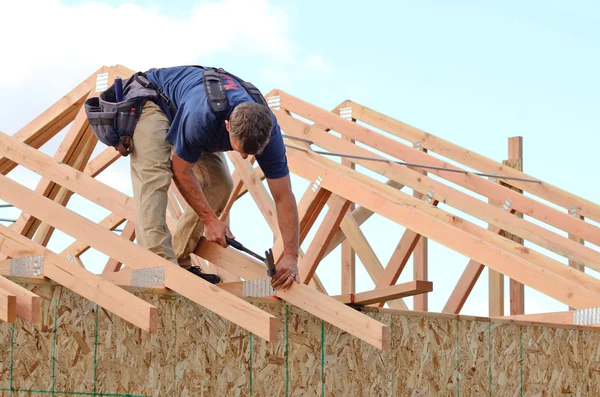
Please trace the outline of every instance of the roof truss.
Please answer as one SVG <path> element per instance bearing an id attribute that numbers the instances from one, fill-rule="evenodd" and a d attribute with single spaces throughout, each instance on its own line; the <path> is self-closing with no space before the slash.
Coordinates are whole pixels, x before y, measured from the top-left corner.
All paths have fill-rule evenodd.
<path id="1" fill-rule="evenodd" d="M 302 283 L 286 291 L 276 291 L 277 297 L 309 312 L 380 349 L 389 349 L 389 328 L 354 309 L 366 305 L 407 309 L 403 297 L 414 296 L 416 310 L 427 310 L 427 295 L 435 290 L 428 278 L 427 241 L 431 239 L 471 259 L 443 311 L 458 314 L 485 266 L 515 283 L 515 296 L 525 299 L 517 287 L 527 285 L 577 310 L 600 306 L 600 281 L 584 272 L 585 267 L 600 271 L 600 254 L 582 241 L 600 245 L 600 230 L 586 219 L 600 220 L 600 206 L 546 183 L 534 181 L 520 170 L 523 162 L 499 163 L 347 100 L 330 112 L 275 89 L 266 98 L 279 97 L 274 111 L 284 132 L 291 173 L 310 182 L 298 204 L 301 242 L 315 233 L 299 261 Z M 100 69 L 12 137 L 0 133 L 0 198 L 22 210 L 20 218 L 9 227 L 0 226 L 0 276 L 0 302 L 0 320 L 13 322 L 17 316 L 32 322 L 39 322 L 40 298 L 11 281 L 16 263 L 26 257 L 44 258 L 40 275 L 60 283 L 148 332 L 156 332 L 156 308 L 119 287 L 135 284 L 135 272 L 159 269 L 165 275 L 160 287 L 177 292 L 268 341 L 276 339 L 276 318 L 242 299 L 241 282 L 267 277 L 264 265 L 245 254 L 201 240 L 194 253 L 194 262 L 222 275 L 227 282 L 216 288 L 135 244 L 135 216 L 131 198 L 94 178 L 118 160 L 118 153 L 109 147 L 91 159 L 97 143 L 81 108 L 85 99 L 98 93 L 94 90 L 97 74 L 109 73 L 109 85 L 117 74 L 126 79 L 133 71 L 119 65 Z M 275 260 L 279 260 L 283 249 L 274 203 L 264 184 L 264 175 L 251 158 L 244 160 L 236 152 L 229 152 L 235 187 L 221 218 L 227 220 L 236 201 L 248 192 L 272 231 Z M 384 217 L 406 228 L 387 264 L 382 263 L 361 227 L 372 216 Z M 328 296 L 323 281 L 316 276 L 320 262 L 342 244 L 342 295 Z M 66 208 L 72 195 L 81 195 L 111 212 L 98 224 Z M 43 177 L 34 191 L 5 176 L 19 164 Z M 90 273 L 79 257 L 91 248 L 110 256 L 101 274 Z M 169 192 L 168 226 L 173 228 L 186 204 L 173 184 Z M 359 258 L 376 287 L 371 291 L 355 291 L 355 257 Z M 57 254 L 46 248 L 55 228 L 73 237 L 76 241 Z M 37 150 L 70 123 L 70 128 L 53 158 Z M 439 202 L 487 223 L 487 229 L 438 207 Z M 523 246 L 526 241 L 564 257 L 570 266 Z M 414 282 L 395 284 L 412 256 L 414 263 Z M 574 318 L 573 312 L 536 317 L 536 321 Z M 326 154 L 314 153 L 315 148 L 353 156 L 336 161 Z M 524 214 L 564 232 L 568 237 L 524 218 Z M 383 183 L 355 166 L 388 179 Z M 495 182 L 473 172 L 496 174 Z M 565 212 L 542 202 L 538 197 L 565 208 Z M 465 166 L 461 168 L 440 159 L 440 155 Z M 496 302 L 503 299 L 498 291 L 489 297 Z M 422 164 L 429 168 L 407 166 L 400 162 Z M 123 226 L 121 237 L 111 232 Z M 514 315 L 524 315 L 523 310 L 515 309 Z M 486 198 L 485 202 L 470 193 Z"/>

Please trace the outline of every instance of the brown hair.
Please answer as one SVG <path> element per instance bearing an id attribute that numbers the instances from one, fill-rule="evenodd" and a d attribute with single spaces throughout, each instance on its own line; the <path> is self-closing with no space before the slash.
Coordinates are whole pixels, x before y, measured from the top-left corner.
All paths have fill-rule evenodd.
<path id="1" fill-rule="evenodd" d="M 273 123 L 271 112 L 266 106 L 251 102 L 244 102 L 234 108 L 229 119 L 230 127 L 229 131 L 231 137 L 235 138 L 241 142 L 243 151 L 248 154 L 259 154 L 264 148 L 269 140 Z"/>

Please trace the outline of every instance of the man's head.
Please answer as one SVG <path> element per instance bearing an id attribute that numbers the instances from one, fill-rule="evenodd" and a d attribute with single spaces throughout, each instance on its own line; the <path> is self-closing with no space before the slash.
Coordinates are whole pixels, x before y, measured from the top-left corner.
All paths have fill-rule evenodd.
<path id="1" fill-rule="evenodd" d="M 233 149 L 237 151 L 245 158 L 249 155 L 260 154 L 269 140 L 273 124 L 271 113 L 266 106 L 251 102 L 245 102 L 235 107 L 226 123 L 226 127 L 230 135 L 230 138 Z"/>

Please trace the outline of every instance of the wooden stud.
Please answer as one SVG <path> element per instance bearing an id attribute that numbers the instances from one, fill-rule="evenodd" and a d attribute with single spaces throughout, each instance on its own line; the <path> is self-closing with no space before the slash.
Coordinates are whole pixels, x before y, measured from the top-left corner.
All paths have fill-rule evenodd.
<path id="1" fill-rule="evenodd" d="M 584 272 L 585 268 L 584 264 L 579 261 L 569 260 L 568 263 L 569 266 L 579 271 Z M 584 240 L 583 240 L 572 234 L 568 234 L 568 238 L 580 244 L 584 244 Z M 576 215 L 579 219 L 583 220 L 584 219 L 581 215 Z M 575 308 L 569 307 L 570 310 L 573 310 Z"/>
<path id="2" fill-rule="evenodd" d="M 413 251 L 413 280 L 428 280 L 428 239 L 422 236 L 418 240 L 418 242 Z M 420 311 L 428 311 L 428 294 L 418 294 L 413 297 L 413 309 Z M 413 196 L 418 199 L 423 199 L 423 194 L 417 191 L 413 191 Z M 414 143 L 414 147 L 418 150 L 420 150 L 426 153 L 427 150 Z M 427 172 L 420 169 L 414 168 L 415 172 L 421 173 L 423 175 L 427 175 Z"/>
<path id="3" fill-rule="evenodd" d="M 0 287 L 0 320 L 9 323 L 14 323 L 16 320 L 16 304 L 17 300 L 15 295 L 8 291 Z"/>
<path id="4" fill-rule="evenodd" d="M 342 277 L 341 284 L 341 290 L 343 294 L 355 294 L 356 264 L 356 251 L 352 244 L 347 240 L 343 240 L 341 250 L 341 273 Z M 367 239 L 361 239 L 361 235 L 364 238 L 359 226 L 354 220 L 351 213 L 355 208 L 354 203 L 351 203 L 347 213 L 339 226 L 348 238 L 346 231 L 351 232 L 350 228 L 357 230 L 355 244 L 363 243 L 364 251 L 360 253 L 363 254 L 362 263 L 369 262 L 364 266 L 376 266 L 379 261 L 369 244 L 364 245 Z M 342 157 L 341 164 L 351 169 L 355 170 L 355 163 L 348 159 Z M 343 138 L 353 144 L 355 140 Z"/>
<path id="5" fill-rule="evenodd" d="M 508 161 L 502 163 L 505 165 L 523 171 L 523 137 L 510 137 L 508 145 Z M 524 314 L 525 306 L 524 285 L 510 278 L 510 315 L 519 315 Z M 521 244 L 524 243 L 523 239 L 515 236 L 504 236 L 513 239 Z M 517 213 L 516 216 L 523 219 L 523 213 Z M 522 193 L 522 190 L 517 189 L 518 192 Z M 512 188 L 509 184 L 507 187 Z"/>
<path id="6" fill-rule="evenodd" d="M 5 278 L 0 276 L 0 288 L 12 294 L 16 297 L 16 315 L 31 323 L 37 324 L 41 323 L 41 299 L 39 296 L 23 287 Z M 10 266 L 9 261 L 5 261 L 8 263 L 8 267 Z M 10 274 L 8 272 L 1 274 Z"/>
<path id="7" fill-rule="evenodd" d="M 426 281 L 417 280 L 404 283 L 398 284 L 365 292 L 354 294 L 345 294 L 331 297 L 345 304 L 366 305 L 371 305 L 377 303 L 384 303 L 384 302 L 411 296 L 427 293 L 433 291 L 433 283 Z"/>

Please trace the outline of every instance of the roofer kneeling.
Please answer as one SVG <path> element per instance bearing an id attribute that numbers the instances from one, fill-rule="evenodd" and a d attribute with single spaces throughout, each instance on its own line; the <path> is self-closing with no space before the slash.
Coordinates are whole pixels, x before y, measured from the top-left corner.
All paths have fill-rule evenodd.
<path id="1" fill-rule="evenodd" d="M 114 84 L 95 98 L 87 99 L 85 106 L 89 121 L 98 139 L 106 145 L 115 147 L 122 156 L 130 156 L 130 168 L 136 211 L 136 237 L 139 245 L 213 283 L 221 282 L 219 275 L 203 273 L 199 267 L 192 265 L 190 256 L 203 234 L 210 241 L 227 248 L 226 236 L 234 238 L 228 226 L 218 218 L 224 208 L 233 189 L 233 182 L 223 152 L 235 150 L 244 158 L 254 155 L 266 178 L 276 205 L 278 221 L 284 244 L 284 252 L 272 282 L 274 288 L 288 288 L 298 277 L 298 238 L 299 230 L 297 206 L 292 190 L 283 139 L 276 118 L 257 89 L 252 85 L 220 69 L 189 66 L 154 69 L 137 73 L 121 84 Z M 180 218 L 172 237 L 166 223 L 167 195 L 172 179 L 189 205 Z"/>

